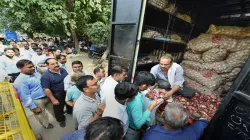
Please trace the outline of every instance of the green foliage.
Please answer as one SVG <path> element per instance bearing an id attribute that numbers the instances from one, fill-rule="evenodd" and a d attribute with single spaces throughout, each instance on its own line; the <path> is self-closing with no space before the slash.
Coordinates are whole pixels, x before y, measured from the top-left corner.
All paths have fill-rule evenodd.
<path id="1" fill-rule="evenodd" d="M 96 29 L 100 30 L 99 33 L 107 33 L 109 22 L 111 4 L 111 0 L 48 0 L 0 0 L 0 15 L 1 13 L 0 22 L 0 28 L 4 27 L 8 27 L 11 31 L 19 31 L 29 33 L 36 33 L 34 32 L 51 34 L 66 35 L 70 36 L 73 29 L 79 37 L 87 35 L 92 39 L 94 34 L 98 32 Z M 106 37 L 102 37 L 99 35 L 95 35 L 99 40 L 106 41 Z"/>
<path id="2" fill-rule="evenodd" d="M 110 35 L 109 32 L 110 31 L 109 28 L 110 26 L 105 24 L 102 22 L 96 22 L 92 24 L 88 24 L 88 28 L 86 33 L 89 38 L 90 41 L 96 44 L 102 43 L 106 44 L 108 43 L 109 35 Z"/>

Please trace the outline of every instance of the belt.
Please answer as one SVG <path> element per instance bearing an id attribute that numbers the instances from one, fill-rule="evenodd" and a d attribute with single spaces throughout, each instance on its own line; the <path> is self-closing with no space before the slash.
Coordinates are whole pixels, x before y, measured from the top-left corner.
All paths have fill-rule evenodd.
<path id="1" fill-rule="evenodd" d="M 129 126 L 129 128 L 133 130 L 138 132 L 139 131 L 140 131 L 140 129 L 138 130 L 133 128 Z"/>
<path id="2" fill-rule="evenodd" d="M 39 98 L 34 100 L 44 99 L 48 97 L 46 96 L 42 97 Z"/>

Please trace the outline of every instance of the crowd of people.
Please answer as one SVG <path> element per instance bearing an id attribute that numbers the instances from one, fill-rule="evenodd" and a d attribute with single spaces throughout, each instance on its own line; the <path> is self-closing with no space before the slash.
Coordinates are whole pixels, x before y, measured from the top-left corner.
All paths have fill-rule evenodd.
<path id="1" fill-rule="evenodd" d="M 47 43 L 40 41 L 34 41 L 10 42 L 10 46 L 5 48 L 0 60 L 0 81 L 7 81 L 13 84 L 24 106 L 29 108 L 33 112 L 35 117 L 45 129 L 53 129 L 54 125 L 49 122 L 48 112 L 54 117 L 61 127 L 67 126 L 65 119 L 65 113 L 73 115 L 74 128 L 77 130 L 63 136 L 60 140 L 79 140 L 83 139 L 90 140 L 99 140 L 103 139 L 108 140 L 122 140 L 120 139 L 135 140 L 141 139 L 148 140 L 154 139 L 161 140 L 165 139 L 188 140 L 192 140 L 199 139 L 207 125 L 208 121 L 201 119 L 191 125 L 187 125 L 188 114 L 183 105 L 172 100 L 172 94 L 180 94 L 187 97 L 193 96 L 194 92 L 182 86 L 184 81 L 182 67 L 173 61 L 172 57 L 169 55 L 162 56 L 159 64 L 153 67 L 150 72 L 144 71 L 138 72 L 134 78 L 132 83 L 124 81 L 128 75 L 128 69 L 118 65 L 111 67 L 110 74 L 106 79 L 104 67 L 96 67 L 91 74 L 83 69 L 83 62 L 76 60 L 71 63 L 73 73 L 69 73 L 70 68 L 66 67 L 67 55 L 59 47 L 53 46 L 56 41 L 50 41 Z M 163 117 L 165 122 L 149 125 L 145 123 L 152 121 L 151 116 L 155 113 L 154 111 L 165 99 L 170 102 L 165 108 Z M 164 80 L 166 84 L 158 91 L 164 95 L 163 99 L 155 98 L 148 105 L 144 102 L 145 94 L 157 87 L 157 81 Z"/>

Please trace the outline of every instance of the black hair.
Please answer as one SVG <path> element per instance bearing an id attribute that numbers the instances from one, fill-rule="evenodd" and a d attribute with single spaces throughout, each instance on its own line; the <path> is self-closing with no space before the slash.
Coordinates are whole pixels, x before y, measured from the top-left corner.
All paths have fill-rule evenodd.
<path id="1" fill-rule="evenodd" d="M 84 92 L 83 89 L 84 88 L 88 87 L 87 86 L 87 82 L 88 80 L 92 80 L 95 78 L 93 76 L 89 75 L 83 75 L 85 76 L 81 76 L 77 81 L 75 85 L 80 91 Z"/>
<path id="2" fill-rule="evenodd" d="M 26 65 L 29 64 L 33 64 L 32 61 L 25 59 L 21 59 L 23 60 L 19 60 L 16 64 L 17 69 L 18 68 L 22 68 Z"/>
<path id="3" fill-rule="evenodd" d="M 155 84 L 156 80 L 153 74 L 147 71 L 140 71 L 136 76 L 134 80 L 134 84 L 137 84 L 135 85 L 140 86 L 144 84 L 153 86 Z"/>
<path id="4" fill-rule="evenodd" d="M 123 68 L 122 67 L 117 65 L 117 66 L 112 67 L 111 71 L 111 75 L 114 76 L 116 74 L 121 74 L 123 72 Z"/>
<path id="5" fill-rule="evenodd" d="M 62 55 L 57 55 L 56 58 L 56 60 L 60 60 L 63 56 L 64 57 L 66 58 L 66 56 L 61 54 Z"/>
<path id="6" fill-rule="evenodd" d="M 102 117 L 93 122 L 87 127 L 86 132 L 84 139 L 87 140 L 121 140 L 124 133 L 123 126 L 122 127 L 122 122 L 118 119 L 110 117 Z"/>
<path id="7" fill-rule="evenodd" d="M 4 51 L 5 52 L 9 50 L 15 51 L 14 50 L 13 48 L 5 48 Z"/>
<path id="8" fill-rule="evenodd" d="M 20 52 L 19 48 L 13 48 L 14 52 L 16 49 L 19 53 Z"/>
<path id="9" fill-rule="evenodd" d="M 48 45 L 45 43 L 42 44 L 43 48 L 48 48 Z"/>
<path id="10" fill-rule="evenodd" d="M 135 95 L 136 96 L 139 90 L 138 86 L 137 86 L 134 84 L 127 82 L 122 82 L 118 84 L 117 84 L 115 88 L 115 98 L 119 100 L 123 100 L 128 98 L 132 99 Z"/>
<path id="11" fill-rule="evenodd" d="M 38 44 L 36 43 L 32 43 L 30 44 L 35 44 L 36 47 L 38 47 Z"/>
<path id="12" fill-rule="evenodd" d="M 42 52 L 42 48 L 38 47 L 38 48 L 35 49 L 37 50 L 41 50 Z"/>
<path id="13" fill-rule="evenodd" d="M 82 62 L 78 60 L 72 62 L 72 66 L 75 64 L 79 64 L 83 66 Z"/>
<path id="14" fill-rule="evenodd" d="M 101 69 L 105 69 L 102 67 L 96 67 L 93 71 L 94 74 L 98 73 L 98 71 L 99 73 Z"/>
<path id="15" fill-rule="evenodd" d="M 159 79 L 157 82 L 158 88 L 168 90 L 170 90 L 171 86 L 169 82 L 165 80 Z"/>
<path id="16" fill-rule="evenodd" d="M 128 68 L 124 66 L 122 66 L 123 73 L 124 72 L 128 72 Z"/>
<path id="17" fill-rule="evenodd" d="M 53 58 L 49 58 L 45 60 L 45 64 L 48 65 L 49 65 L 48 61 L 52 59 L 55 59 Z"/>

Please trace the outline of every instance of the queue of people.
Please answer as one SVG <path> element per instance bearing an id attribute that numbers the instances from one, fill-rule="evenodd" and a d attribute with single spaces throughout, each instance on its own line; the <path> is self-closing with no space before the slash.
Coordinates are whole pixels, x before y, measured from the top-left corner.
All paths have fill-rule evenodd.
<path id="1" fill-rule="evenodd" d="M 103 67 L 98 67 L 93 70 L 93 76 L 83 69 L 83 62 L 76 60 L 71 63 L 73 73 L 68 73 L 69 69 L 65 65 L 67 61 L 67 57 L 58 49 L 50 49 L 47 44 L 43 44 L 43 48 L 38 47 L 39 45 L 35 43 L 28 44 L 24 43 L 22 47 L 4 48 L 4 55 L 0 60 L 0 78 L 12 82 L 24 106 L 29 108 L 33 112 L 35 117 L 45 129 L 53 129 L 54 125 L 49 122 L 47 111 L 54 117 L 61 127 L 67 126 L 64 108 L 66 107 L 66 113 L 73 115 L 73 119 L 75 131 L 64 135 L 61 140 L 97 139 L 122 140 L 120 139 L 135 140 L 142 139 L 146 140 L 155 139 L 198 140 L 202 135 L 204 130 L 208 124 L 208 121 L 201 119 L 193 124 L 187 126 L 188 115 L 186 110 L 180 103 L 172 102 L 172 94 L 180 94 L 186 97 L 192 97 L 195 92 L 187 88 L 183 87 L 184 80 L 182 67 L 173 61 L 172 57 L 169 55 L 162 56 L 158 65 L 154 66 L 151 70 L 151 72 L 143 71 L 138 72 L 135 77 L 133 83 L 126 82 L 128 69 L 124 67 L 117 65 L 111 68 L 111 74 L 105 80 L 105 71 Z M 148 105 L 144 100 L 146 93 L 156 87 L 159 80 L 164 80 L 166 86 L 158 91 L 164 95 L 163 99 L 154 98 Z M 154 111 L 164 100 L 171 101 L 166 106 L 164 112 L 164 122 L 150 125 L 146 125 L 147 122 L 154 121 L 151 117 L 155 113 Z"/>

